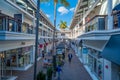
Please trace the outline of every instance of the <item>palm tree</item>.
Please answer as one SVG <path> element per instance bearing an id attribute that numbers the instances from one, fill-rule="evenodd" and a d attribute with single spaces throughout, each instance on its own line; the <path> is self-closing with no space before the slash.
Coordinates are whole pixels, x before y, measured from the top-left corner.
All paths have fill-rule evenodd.
<path id="1" fill-rule="evenodd" d="M 67 22 L 65 21 L 60 21 L 60 25 L 59 23 L 60 29 L 65 29 L 69 26 L 67 26 Z"/>
<path id="2" fill-rule="evenodd" d="M 55 51 L 55 46 L 54 41 L 55 43 L 55 37 L 56 25 L 56 14 L 57 6 L 58 2 L 59 2 L 66 7 L 70 6 L 68 5 L 70 4 L 66 1 L 68 0 L 54 0 L 54 26 L 53 39 L 53 52 L 55 56 L 55 52 L 54 49 Z"/>
<path id="3" fill-rule="evenodd" d="M 70 4 L 66 1 L 68 0 L 54 0 L 54 26 L 53 39 L 53 55 L 54 53 L 53 58 L 53 62 L 54 72 L 54 76 L 56 76 L 56 60 L 55 47 L 55 37 L 56 25 L 56 15 L 57 5 L 59 2 L 66 7 L 70 6 L 68 5 Z"/>

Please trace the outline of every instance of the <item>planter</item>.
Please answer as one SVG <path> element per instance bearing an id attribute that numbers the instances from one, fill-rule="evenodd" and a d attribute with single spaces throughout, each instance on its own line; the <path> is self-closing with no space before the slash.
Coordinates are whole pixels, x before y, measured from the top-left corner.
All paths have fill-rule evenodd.
<path id="1" fill-rule="evenodd" d="M 49 67 L 47 70 L 47 80 L 52 80 L 52 75 L 53 71 L 52 67 Z"/>
<path id="2" fill-rule="evenodd" d="M 40 71 L 37 76 L 37 80 L 46 80 L 46 75 L 47 74 L 43 73 L 43 71 Z"/>

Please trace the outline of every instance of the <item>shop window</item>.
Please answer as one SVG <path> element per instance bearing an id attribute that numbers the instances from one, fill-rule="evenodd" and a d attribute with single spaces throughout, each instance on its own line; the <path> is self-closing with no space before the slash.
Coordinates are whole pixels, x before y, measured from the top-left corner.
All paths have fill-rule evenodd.
<path id="1" fill-rule="evenodd" d="M 7 51 L 6 52 L 6 66 L 9 67 L 24 67 L 30 64 L 30 60 L 31 56 L 30 57 L 31 53 L 31 47 L 24 47 L 22 48 L 15 49 Z"/>
<path id="2" fill-rule="evenodd" d="M 102 80 L 102 73 L 103 75 L 102 68 L 102 64 L 99 60 L 98 63 L 98 76 L 100 80 Z"/>
<path id="3" fill-rule="evenodd" d="M 114 28 L 115 30 L 118 26 L 118 20 L 117 15 L 114 15 Z"/>
<path id="4" fill-rule="evenodd" d="M 3 22 L 1 17 L 0 20 L 0 30 L 3 30 Z"/>
<path id="5" fill-rule="evenodd" d="M 28 33 L 31 34 L 32 34 L 32 27 L 30 27 L 32 26 L 28 27 Z"/>
<path id="6" fill-rule="evenodd" d="M 23 33 L 30 33 L 29 24 L 25 23 L 23 23 L 22 30 Z"/>
<path id="7" fill-rule="evenodd" d="M 88 56 L 88 65 L 91 71 L 93 70 L 93 57 L 89 55 Z"/>
<path id="8" fill-rule="evenodd" d="M 8 31 L 14 31 L 14 21 L 9 19 L 8 27 Z"/>
<path id="9" fill-rule="evenodd" d="M 16 22 L 16 27 L 15 25 L 16 29 L 16 32 L 21 32 L 21 25 L 23 25 L 19 22 Z"/>
<path id="10" fill-rule="evenodd" d="M 25 24 L 23 24 L 22 29 L 22 31 L 23 33 L 27 33 L 27 28 Z"/>

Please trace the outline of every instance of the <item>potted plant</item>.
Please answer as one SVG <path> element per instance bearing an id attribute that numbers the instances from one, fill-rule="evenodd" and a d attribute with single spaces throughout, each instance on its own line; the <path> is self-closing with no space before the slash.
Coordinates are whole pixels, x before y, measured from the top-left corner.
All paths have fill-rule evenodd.
<path id="1" fill-rule="evenodd" d="M 52 75 L 53 71 L 52 67 L 48 67 L 47 70 L 47 80 L 52 80 Z"/>
<path id="2" fill-rule="evenodd" d="M 47 74 L 43 73 L 43 71 L 40 71 L 37 76 L 37 80 L 46 80 L 46 75 Z"/>

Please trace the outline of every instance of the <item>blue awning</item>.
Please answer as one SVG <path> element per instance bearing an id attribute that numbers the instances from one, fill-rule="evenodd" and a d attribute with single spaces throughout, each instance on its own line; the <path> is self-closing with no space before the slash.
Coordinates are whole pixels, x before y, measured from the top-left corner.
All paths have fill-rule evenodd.
<path id="1" fill-rule="evenodd" d="M 103 57 L 104 58 L 105 58 L 111 61 L 112 62 L 116 63 L 116 64 L 120 65 L 120 34 L 116 34 L 118 35 L 112 35 L 110 39 L 103 50 L 101 54 Z"/>

